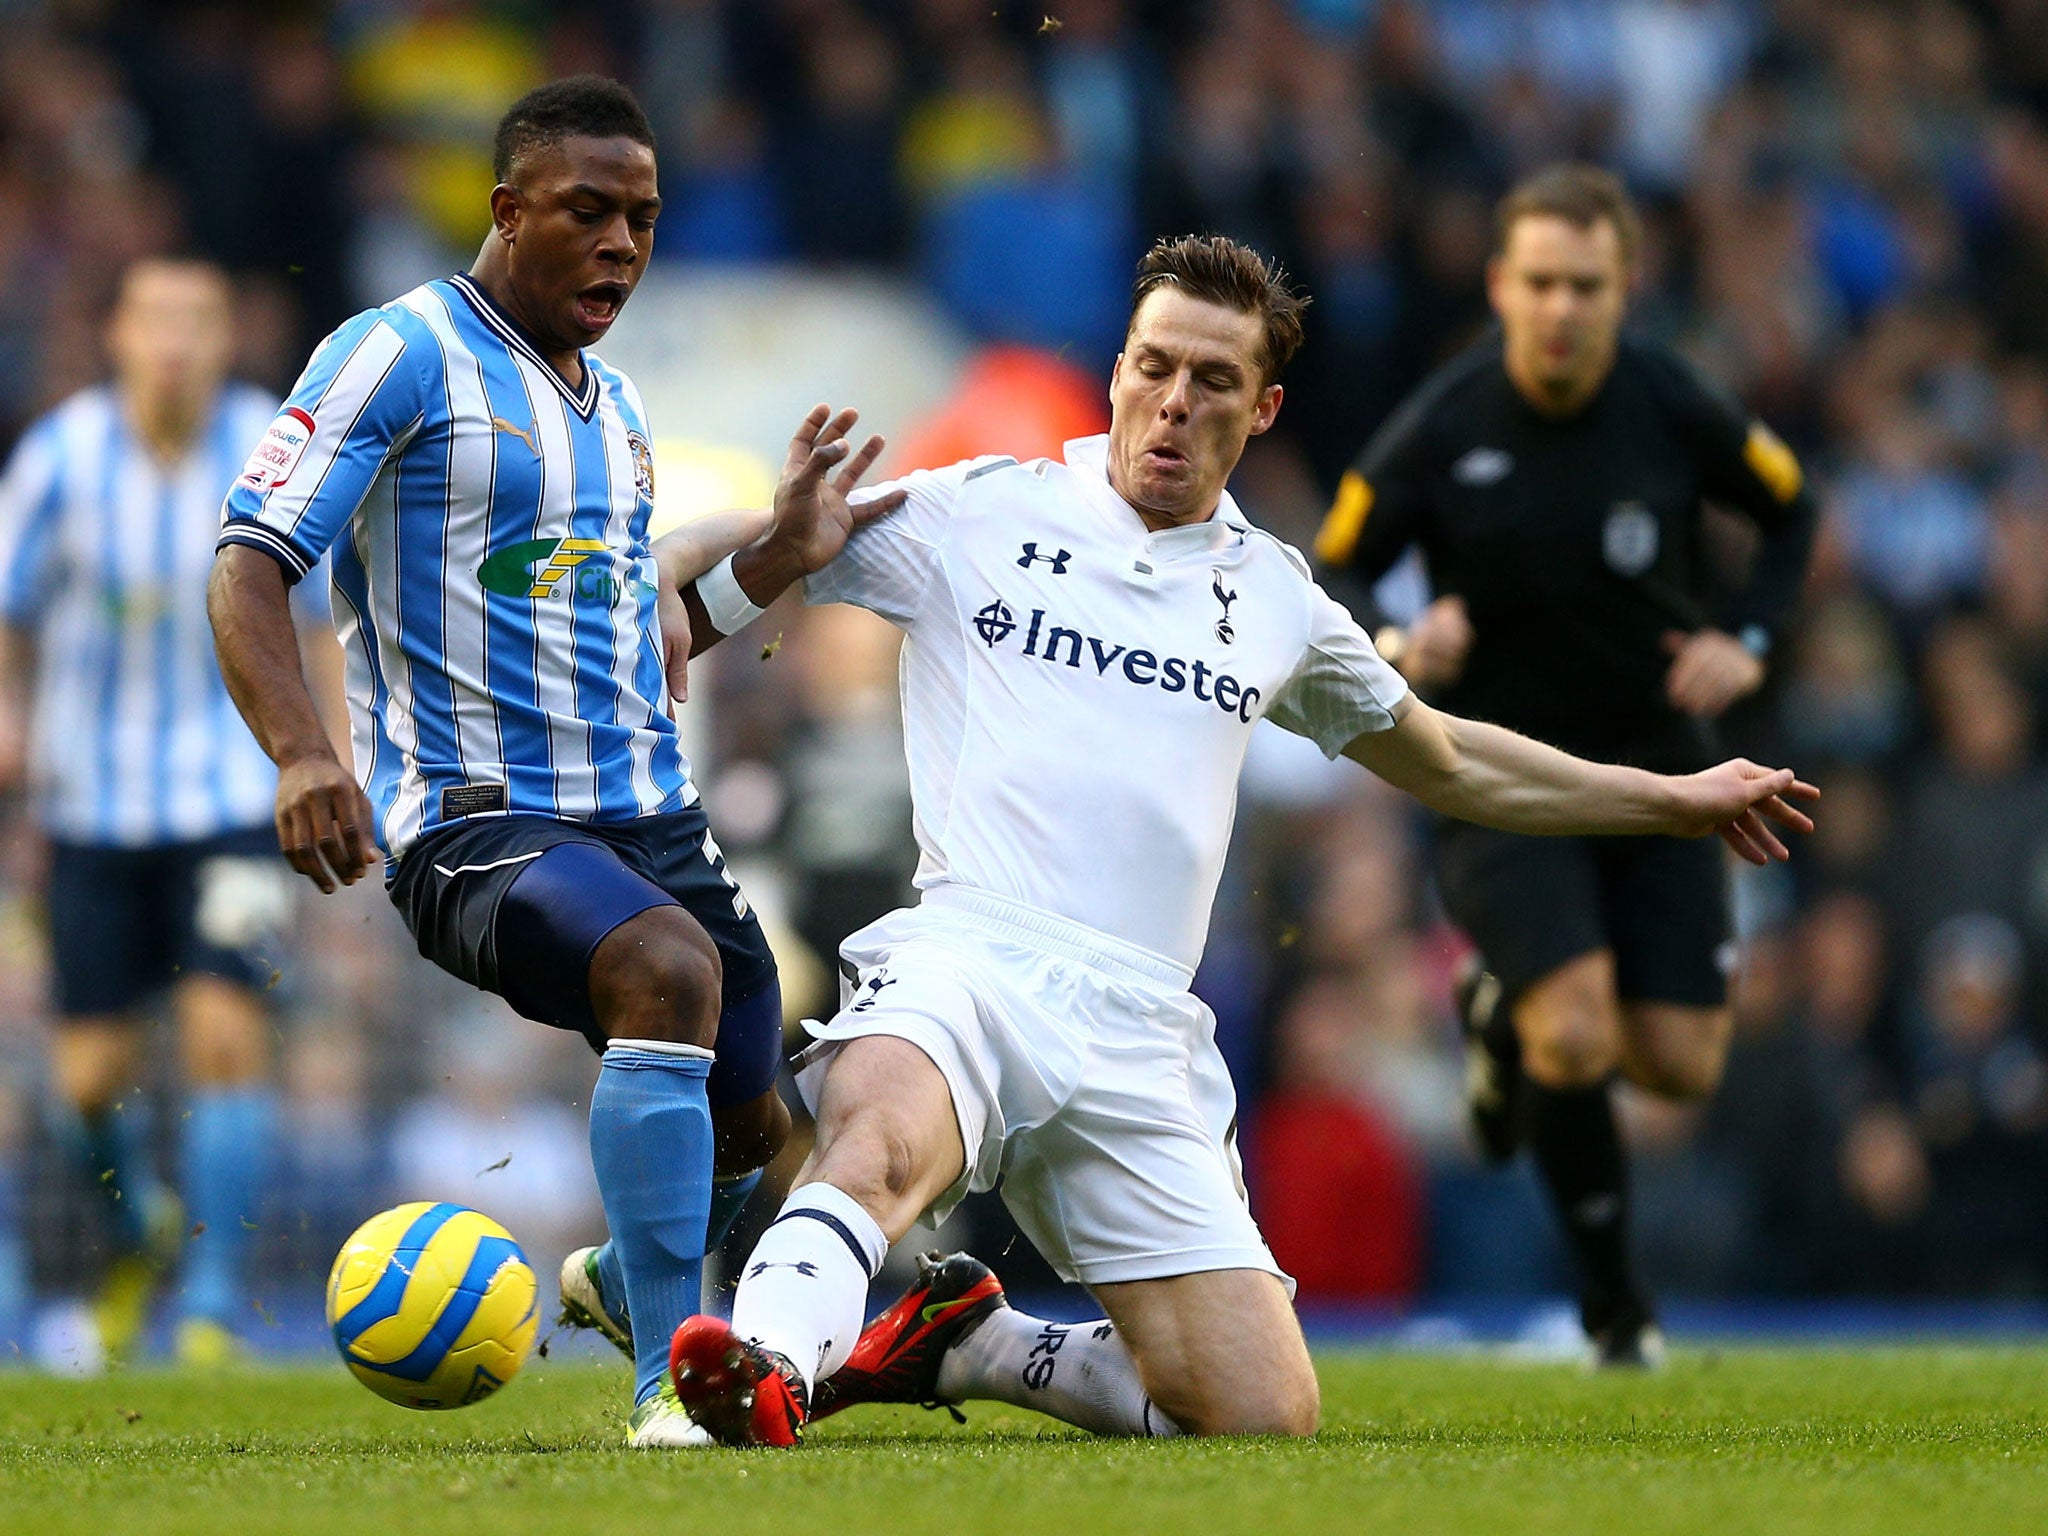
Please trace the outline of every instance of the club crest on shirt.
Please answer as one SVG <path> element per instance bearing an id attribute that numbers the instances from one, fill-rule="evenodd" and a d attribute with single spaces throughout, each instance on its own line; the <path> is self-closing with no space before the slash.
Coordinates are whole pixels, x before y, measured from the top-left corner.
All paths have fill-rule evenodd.
<path id="1" fill-rule="evenodd" d="M 1603 555 L 1610 568 L 1623 577 L 1632 578 L 1643 575 L 1656 563 L 1660 542 L 1660 528 L 1655 516 L 1643 502 L 1629 501 L 1615 504 L 1608 513 L 1602 532 Z"/>
<path id="2" fill-rule="evenodd" d="M 1499 483 L 1513 470 L 1514 456 L 1506 450 L 1481 446 L 1470 450 L 1452 464 L 1451 477 L 1461 484 L 1480 487 L 1490 486 Z"/>
<path id="3" fill-rule="evenodd" d="M 627 439 L 633 461 L 635 481 L 638 494 L 642 499 L 652 502 L 654 497 L 654 462 L 650 444 L 645 436 L 635 430 L 628 430 Z"/>
<path id="4" fill-rule="evenodd" d="M 1222 569 L 1214 569 L 1212 573 L 1212 592 L 1222 606 L 1223 611 L 1213 629 L 1219 641 L 1225 644 L 1234 643 L 1235 631 L 1230 619 L 1230 607 L 1237 599 L 1239 593 L 1224 586 Z"/>

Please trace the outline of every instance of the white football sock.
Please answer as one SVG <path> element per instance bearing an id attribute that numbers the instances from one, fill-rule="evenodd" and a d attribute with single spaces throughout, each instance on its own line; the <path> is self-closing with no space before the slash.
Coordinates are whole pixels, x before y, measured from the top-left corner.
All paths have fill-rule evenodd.
<path id="1" fill-rule="evenodd" d="M 1133 1356 L 1108 1320 L 1074 1324 L 1054 1323 L 1005 1308 L 996 1312 L 948 1350 L 942 1360 L 937 1381 L 939 1397 L 951 1401 L 992 1399 L 1039 1411 L 1098 1435 L 1173 1437 L 1181 1432 L 1144 1392 Z"/>
<path id="2" fill-rule="evenodd" d="M 732 1327 L 739 1336 L 787 1357 L 803 1375 L 807 1388 L 839 1369 L 850 1355 L 865 1324 L 868 1285 L 887 1251 L 887 1237 L 869 1214 L 851 1197 L 830 1184 L 812 1183 L 793 1191 L 748 1258 L 733 1302 Z"/>

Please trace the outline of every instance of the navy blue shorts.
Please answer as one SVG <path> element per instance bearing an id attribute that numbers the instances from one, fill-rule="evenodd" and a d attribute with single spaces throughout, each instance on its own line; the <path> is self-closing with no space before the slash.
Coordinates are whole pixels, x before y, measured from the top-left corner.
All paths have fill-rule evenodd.
<path id="1" fill-rule="evenodd" d="M 208 975 L 263 991 L 273 982 L 291 917 L 294 875 L 281 857 L 274 828 L 245 828 L 194 841 L 138 847 L 52 842 L 46 901 L 53 953 L 55 1002 L 61 1018 L 120 1014 L 184 975 Z"/>
<path id="2" fill-rule="evenodd" d="M 1657 836 L 1535 837 L 1446 820 L 1435 828 L 1434 861 L 1439 890 L 1449 915 L 1471 937 L 1510 1000 L 1568 961 L 1604 948 L 1614 953 L 1619 999 L 1717 1009 L 1727 1002 L 1727 946 L 1730 940 L 1729 879 L 1720 839 L 1713 837 L 1691 840 Z"/>
<path id="3" fill-rule="evenodd" d="M 522 1016 L 583 1034 L 599 1052 L 607 1045 L 588 996 L 588 970 L 597 946 L 618 925 L 656 906 L 679 905 L 707 931 L 722 962 L 723 1000 L 709 1093 L 714 1108 L 744 1103 L 770 1090 L 782 1058 L 780 1004 L 775 963 L 758 923 L 716 849 L 700 807 L 619 823 L 588 823 L 521 814 L 471 820 L 434 832 L 407 852 L 388 891 L 424 956 L 465 981 L 501 996 Z"/>

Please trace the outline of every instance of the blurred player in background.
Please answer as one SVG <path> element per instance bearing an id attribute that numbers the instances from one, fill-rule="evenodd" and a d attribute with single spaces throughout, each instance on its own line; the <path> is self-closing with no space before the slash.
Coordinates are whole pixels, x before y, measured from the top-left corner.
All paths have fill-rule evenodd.
<path id="1" fill-rule="evenodd" d="M 815 470 L 812 435 L 832 428 L 821 406 L 792 446 L 769 535 L 708 572 L 690 592 L 702 641 L 738 629 L 799 578 L 807 601 L 868 607 L 906 632 L 900 680 L 918 839 L 920 900 L 845 941 L 846 1002 L 798 1060 L 798 1083 L 818 1120 L 816 1148 L 744 1269 L 730 1322 L 695 1316 L 674 1338 L 676 1389 L 707 1429 L 730 1443 L 793 1444 L 807 1419 L 863 1402 L 1011 1401 L 1104 1434 L 1313 1433 L 1320 1394 L 1283 1275 L 1249 1211 L 1236 1154 L 1236 1100 L 1207 1009 L 1188 989 L 1205 942 L 1252 730 L 1265 719 L 1352 759 L 1440 811 L 1526 832 L 1721 832 L 1757 861 L 1785 853 L 1764 818 L 1803 828 L 1793 774 L 1734 761 L 1683 779 L 1600 765 L 1423 706 L 1293 550 L 1248 523 L 1224 488 L 1250 437 L 1269 430 L 1283 401 L 1278 376 L 1302 338 L 1301 300 L 1257 252 L 1216 236 L 1159 241 L 1140 263 L 1124 347 L 1111 376 L 1109 434 L 1066 443 L 1063 461 L 987 458 L 905 477 L 903 510 L 850 534 L 854 513 Z M 1019 1226 L 1065 1279 L 1087 1285 L 1108 1316 L 1073 1327 L 1012 1312 L 990 1270 L 965 1254 L 928 1261 L 915 1288 L 863 1331 L 866 1290 L 886 1251 L 917 1220 L 998 1183 Z"/>
<path id="2" fill-rule="evenodd" d="M 277 775 L 235 713 L 214 658 L 204 603 L 221 498 L 276 408 L 274 396 L 226 380 L 235 342 L 233 295 L 224 273 L 203 261 L 142 261 L 125 272 L 106 334 L 114 380 L 70 397 L 26 432 L 0 484 L 0 785 L 30 784 L 35 816 L 49 840 L 48 909 L 57 1022 L 52 1049 L 60 1138 L 104 1194 L 115 1248 L 95 1306 L 105 1348 L 117 1360 L 131 1348 L 158 1276 L 183 1251 L 176 1345 L 181 1361 L 214 1364 L 235 1353 L 234 1322 L 250 1312 L 244 1264 L 274 1135 L 268 995 L 291 907 L 291 881 L 269 828 Z M 178 1124 L 179 1198 L 156 1168 L 143 1103 L 142 1005 L 168 987 L 190 1112 Z M 305 632 L 311 671 L 338 702 L 339 658 L 321 606 Z"/>
<path id="3" fill-rule="evenodd" d="M 603 1056 L 591 1103 L 590 1148 L 612 1241 L 570 1256 L 561 1279 L 568 1320 L 596 1328 L 637 1358 L 629 1444 L 674 1447 L 704 1440 L 663 1388 L 669 1335 L 699 1304 L 701 1266 L 787 1134 L 788 1116 L 772 1085 L 781 1060 L 781 1006 L 773 957 L 710 832 L 669 709 L 683 688 L 688 632 L 676 588 L 765 526 L 766 514 L 706 518 L 650 547 L 654 487 L 650 432 L 634 385 L 583 349 L 604 337 L 645 270 L 659 208 L 653 133 L 632 94 L 616 82 L 584 75 L 538 88 L 511 105 L 496 134 L 490 233 L 471 271 L 427 284 L 342 326 L 316 353 L 228 499 L 210 605 L 221 659 L 236 700 L 280 770 L 276 833 L 293 865 L 325 891 L 361 878 L 382 845 L 391 895 L 426 956 L 531 1018 L 582 1033 Z M 291 641 L 286 594 L 331 546 L 357 766 L 352 774 L 320 732 Z M 882 445 L 875 439 L 840 470 L 848 490 Z M 820 463 L 847 455 L 843 418 Z"/>
<path id="4" fill-rule="evenodd" d="M 1712 721 L 1761 685 L 1772 646 L 1798 595 L 1816 516 L 1796 460 L 1770 430 L 1715 393 L 1672 351 L 1621 336 L 1638 241 L 1637 219 L 1616 177 L 1569 164 L 1535 174 L 1500 204 L 1487 289 L 1500 329 L 1437 372 L 1390 418 L 1346 476 L 1315 546 L 1325 566 L 1373 583 L 1412 545 L 1420 546 L 1435 597 L 1409 628 L 1379 627 L 1377 645 L 1414 685 L 1460 714 L 1505 725 L 1581 754 L 1680 774 L 1719 757 Z M 1445 905 L 1484 958 L 1462 988 L 1473 1121 L 1484 1152 L 1502 1162 L 1526 1139 L 1562 1218 L 1582 1277 L 1582 1320 L 1603 1363 L 1654 1364 L 1661 1349 L 1650 1302 L 1629 1261 L 1626 1165 L 1607 1089 L 1617 1070 L 1649 1093 L 1692 1100 L 1713 1092 L 1731 1039 L 1726 977 L 1730 935 L 1725 865 L 1715 844 L 1674 839 L 1534 839 L 1506 830 L 1446 821 L 1435 836 L 1436 875 Z M 1717 600 L 1702 515 L 1709 501 L 1746 514 L 1761 534 L 1747 582 Z"/>

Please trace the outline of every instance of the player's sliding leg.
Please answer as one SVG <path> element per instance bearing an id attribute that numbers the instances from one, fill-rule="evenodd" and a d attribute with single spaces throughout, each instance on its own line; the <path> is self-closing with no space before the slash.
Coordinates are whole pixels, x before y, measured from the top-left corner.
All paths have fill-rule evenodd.
<path id="1" fill-rule="evenodd" d="M 1041 1412 L 1104 1436 L 1171 1436 L 1179 1429 L 1147 1394 L 1134 1359 L 1108 1318 L 1070 1324 L 1037 1318 L 1010 1309 L 999 1282 L 986 1266 L 965 1252 L 943 1257 L 933 1252 L 920 1258 L 918 1283 L 868 1325 L 846 1365 L 818 1383 L 811 1417 L 818 1418 L 866 1403 L 904 1403 L 950 1407 L 966 1401 L 999 1401 Z"/>
<path id="2" fill-rule="evenodd" d="M 794 1188 L 744 1266 L 730 1325 L 708 1317 L 692 1318 L 674 1341 L 672 1356 L 677 1393 L 699 1422 L 727 1443 L 791 1444 L 801 1430 L 816 1383 L 844 1365 L 861 1337 L 868 1286 L 891 1242 L 958 1178 L 965 1164 L 961 1138 L 947 1082 L 923 1051 L 903 1040 L 873 1035 L 847 1042 L 832 1059 L 819 1100 L 817 1143 Z"/>
<path id="3" fill-rule="evenodd" d="M 1526 988 L 1512 1004 L 1523 1053 L 1525 1135 L 1557 1210 L 1580 1275 L 1582 1320 L 1601 1364 L 1653 1364 L 1660 1347 L 1650 1303 L 1637 1278 L 1630 1253 L 1626 1157 L 1611 1102 L 1610 1083 L 1622 1056 L 1622 1032 L 1611 951 L 1599 950 L 1565 963 Z"/>
<path id="4" fill-rule="evenodd" d="M 188 1113 L 181 1127 L 180 1179 L 191 1229 L 179 1299 L 178 1354 L 183 1364 L 223 1364 L 239 1351 L 232 1323 L 248 1313 L 247 1263 L 264 1180 L 272 1166 L 277 1107 L 269 1083 L 268 1015 L 250 989 L 217 976 L 188 976 L 173 992 L 188 1099 Z"/>

